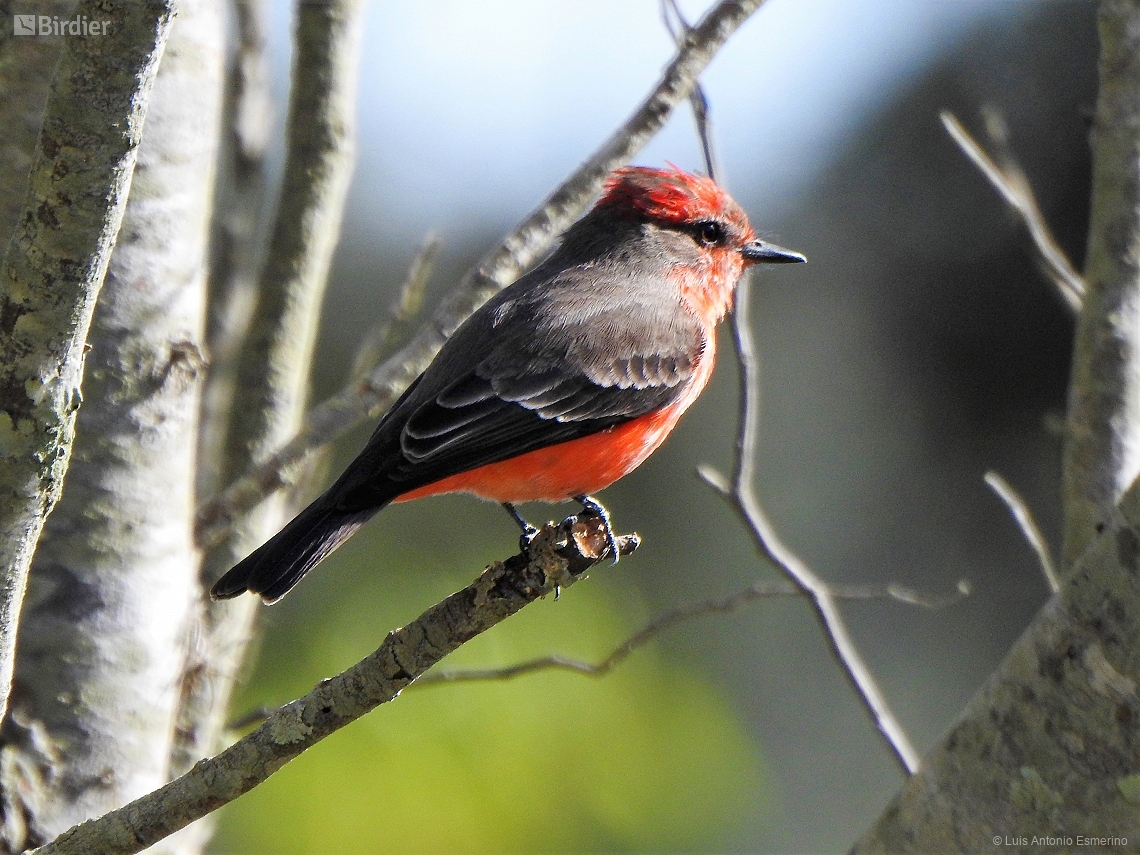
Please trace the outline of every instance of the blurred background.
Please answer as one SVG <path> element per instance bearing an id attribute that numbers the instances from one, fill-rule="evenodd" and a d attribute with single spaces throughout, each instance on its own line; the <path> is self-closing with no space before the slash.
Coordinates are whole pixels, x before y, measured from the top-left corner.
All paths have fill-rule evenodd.
<path id="1" fill-rule="evenodd" d="M 772 0 L 732 38 L 704 76 L 726 185 L 762 235 L 808 254 L 809 265 L 763 271 L 754 280 L 753 318 L 763 363 L 763 412 L 757 487 L 782 536 L 820 575 L 840 583 L 897 582 L 937 596 L 969 579 L 972 596 L 934 612 L 884 600 L 846 604 L 843 613 L 891 704 L 921 752 L 932 747 L 1046 599 L 1047 589 L 1029 548 L 981 476 L 993 467 L 1023 492 L 1052 544 L 1058 544 L 1060 440 L 1073 320 L 1038 269 L 1025 232 L 941 128 L 937 112 L 947 107 L 980 136 L 983 105 L 997 109 L 1058 241 L 1079 269 L 1086 230 L 1089 162 L 1086 140 L 1095 97 L 1096 7 L 1086 0 Z M 789 599 L 759 603 L 736 615 L 703 617 L 671 630 L 602 680 L 550 672 L 503 683 L 414 689 L 323 743 L 223 812 L 215 853 L 534 852 L 841 852 L 870 825 L 903 781 L 898 768 L 832 657 L 808 604 Z M 437 231 L 446 242 L 428 297 L 446 294 L 460 274 L 598 146 L 642 99 L 673 52 L 656 0 L 370 1 L 361 73 L 359 156 L 348 215 L 325 308 L 313 399 L 320 400 L 344 383 L 361 337 L 383 314 L 426 232 Z M 693 474 L 701 462 L 729 471 L 737 424 L 737 371 L 724 329 L 714 382 L 663 450 L 603 496 L 621 530 L 638 530 L 646 541 L 637 555 L 526 611 L 463 648 L 447 665 L 508 663 L 554 651 L 597 660 L 658 612 L 774 577 L 727 506 Z M 513 550 L 518 533 L 501 509 L 467 497 L 445 497 L 387 509 L 282 603 L 262 612 L 263 637 L 234 711 L 288 701 L 370 652 L 385 636 Z M 699 169 L 702 163 L 690 113 L 682 109 L 635 163 Z M 290 7 L 275 8 L 273 49 L 282 118 L 289 66 Z M 363 428 L 336 449 L 332 475 L 359 449 L 371 428 Z M 530 505 L 523 512 L 538 521 L 572 510 Z M 681 2 L 692 21 L 711 4 Z"/>

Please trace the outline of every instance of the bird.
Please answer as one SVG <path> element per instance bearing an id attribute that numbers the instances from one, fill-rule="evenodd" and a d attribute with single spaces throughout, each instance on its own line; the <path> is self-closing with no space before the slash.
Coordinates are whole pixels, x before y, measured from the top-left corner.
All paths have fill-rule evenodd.
<path id="1" fill-rule="evenodd" d="M 593 495 L 635 469 L 660 446 L 709 381 L 715 362 L 715 328 L 731 307 L 736 285 L 753 264 L 805 262 L 803 254 L 758 239 L 743 209 L 711 178 L 670 166 L 669 170 L 631 165 L 610 173 L 593 208 L 566 231 L 555 250 L 531 271 L 497 293 L 463 322 L 377 425 L 368 442 L 339 478 L 272 538 L 224 574 L 211 588 L 212 599 L 228 599 L 248 591 L 273 604 L 387 504 L 460 491 L 502 504 L 527 534 L 534 531 L 514 507 L 518 502 L 575 500 L 601 516 L 614 560 L 618 555 L 607 510 Z"/>

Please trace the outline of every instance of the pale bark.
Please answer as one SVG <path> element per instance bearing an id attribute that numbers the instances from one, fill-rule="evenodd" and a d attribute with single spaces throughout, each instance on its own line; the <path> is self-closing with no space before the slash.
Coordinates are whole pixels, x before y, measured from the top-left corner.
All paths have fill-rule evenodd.
<path id="1" fill-rule="evenodd" d="M 47 523 L 33 564 L 21 626 L 11 721 L 4 735 L 3 764 L 8 840 L 15 840 L 17 824 L 27 828 L 23 845 L 39 845 L 79 822 L 104 813 L 166 782 L 192 605 L 200 594 L 192 530 L 196 440 L 205 302 L 205 261 L 220 110 L 223 18 L 219 0 L 199 0 L 182 8 L 174 23 L 156 81 L 121 232 L 94 315 L 73 454 L 62 497 Z"/>
<path id="2" fill-rule="evenodd" d="M 122 220 L 153 77 L 166 40 L 174 0 L 85 0 L 77 9 L 90 20 L 109 21 L 108 34 L 100 38 L 67 37 L 47 105 L 23 211 L 0 268 L 0 568 L 0 712 L 6 710 L 14 660 L 16 633 L 28 569 L 44 520 L 58 498 L 70 455 L 84 363 L 84 349 L 93 309 Z"/>
<path id="3" fill-rule="evenodd" d="M 287 153 L 283 185 L 265 262 L 259 276 L 253 326 L 238 360 L 236 398 L 221 474 L 228 481 L 266 457 L 297 430 L 306 403 L 310 365 L 330 263 L 336 245 L 354 161 L 357 69 L 362 25 L 360 0 L 332 0 L 321 3 L 298 3 Z M 207 606 L 198 631 L 199 642 L 186 671 L 179 737 L 174 762 L 177 773 L 219 749 L 233 680 L 241 664 L 257 603 L 253 597 Z M 239 522 L 222 543 L 206 553 L 200 573 L 205 586 L 262 542 L 282 524 L 282 497 L 274 497 Z"/>
<path id="4" fill-rule="evenodd" d="M 0 12 L 6 24 L 0 27 L 0 116 L 4 117 L 4 132 L 0 139 L 0 238 L 7 242 L 24 204 L 28 186 L 28 178 L 52 74 L 60 56 L 61 40 L 56 37 L 38 37 L 16 36 L 7 22 L 12 20 L 11 15 L 25 10 L 0 0 Z M 63 16 L 74 4 L 74 0 L 46 0 L 36 5 L 37 14 Z"/>
<path id="5" fill-rule="evenodd" d="M 1070 382 L 1062 491 L 1064 514 L 1062 570 L 1072 566 L 1126 489 L 1140 473 L 1140 4 L 1133 0 L 1108 0 L 1102 3 L 1099 20 L 1101 47 L 1099 95 L 1091 138 L 1093 167 L 1090 226 L 1084 275 L 1087 288 L 1078 322 Z"/>
<path id="6" fill-rule="evenodd" d="M 206 337 L 210 365 L 204 392 L 198 448 L 199 467 L 197 487 L 199 497 L 211 495 L 221 488 L 222 470 L 241 345 L 248 333 L 257 295 L 258 268 L 264 251 L 263 238 L 269 187 L 268 155 L 273 110 L 267 42 L 269 0 L 242 0 L 228 4 L 234 9 L 237 47 L 228 72 L 209 286 L 209 308 Z"/>

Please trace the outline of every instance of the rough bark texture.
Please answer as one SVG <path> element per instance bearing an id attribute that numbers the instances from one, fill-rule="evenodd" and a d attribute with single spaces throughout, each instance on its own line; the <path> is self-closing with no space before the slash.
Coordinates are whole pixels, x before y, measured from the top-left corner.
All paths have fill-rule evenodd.
<path id="1" fill-rule="evenodd" d="M 4 117 L 4 132 L 0 139 L 0 238 L 6 242 L 15 226 L 27 196 L 29 174 L 51 77 L 60 55 L 61 39 L 57 37 L 38 37 L 16 36 L 10 24 L 13 14 L 31 10 L 9 0 L 0 0 L 0 89 L 0 116 Z M 45 0 L 35 5 L 37 14 L 66 17 L 75 0 Z"/>
<path id="2" fill-rule="evenodd" d="M 432 607 L 408 625 L 390 633 L 378 650 L 336 677 L 324 680 L 309 694 L 276 710 L 260 727 L 218 755 L 197 764 L 185 776 L 119 810 L 71 830 L 38 851 L 34 855 L 125 855 L 137 852 L 253 788 L 312 745 L 384 703 L 395 699 L 403 688 L 459 646 L 548 593 L 575 583 L 591 567 L 610 556 L 601 520 L 587 510 L 558 524 L 546 524 L 523 552 L 488 567 L 472 584 Z M 618 537 L 621 554 L 631 553 L 640 542 L 635 534 Z"/>
<path id="3" fill-rule="evenodd" d="M 1009 848 L 1027 852 L 1086 851 L 1122 851 L 1140 840 L 1140 485 L 1131 486 L 1107 530 L 1097 537 L 1065 580 L 1061 592 L 1048 603 L 947 736 L 929 756 L 864 839 L 852 850 L 857 853 L 918 853 L 985 852 Z M 1127 838 L 1097 847 L 1078 843 L 1078 838 Z"/>
<path id="4" fill-rule="evenodd" d="M 67 37 L 47 105 L 23 212 L 0 268 L 0 568 L 0 712 L 6 710 L 13 665 L 16 632 L 27 572 L 44 520 L 58 498 L 70 455 L 84 363 L 84 349 L 92 313 L 123 215 L 151 86 L 170 22 L 174 0 L 85 0 L 76 11 L 90 20 L 108 21 L 106 37 Z"/>
<path id="5" fill-rule="evenodd" d="M 1122 493 L 1140 473 L 1140 4 L 1133 0 L 1106 0 L 1101 6 L 1099 21 L 1101 44 L 1099 95 L 1091 137 L 1093 166 L 1090 225 L 1085 272 L 1087 291 L 1078 323 L 1070 381 L 1063 479 L 1064 527 L 1062 565 L 1070 568 L 1095 534 L 1096 527 L 1107 520 Z"/>
<path id="6" fill-rule="evenodd" d="M 223 38 L 221 2 L 200 0 L 183 8 L 173 26 L 156 81 L 121 232 L 93 318 L 75 443 L 62 497 L 45 526 L 32 568 L 21 624 L 11 716 L 2 740 L 7 839 L 15 840 L 20 826 L 27 828 L 24 845 L 40 845 L 75 824 L 124 804 L 166 782 L 192 603 L 200 595 L 192 530 L 198 395 L 205 302 L 204 271 L 220 105 Z"/>

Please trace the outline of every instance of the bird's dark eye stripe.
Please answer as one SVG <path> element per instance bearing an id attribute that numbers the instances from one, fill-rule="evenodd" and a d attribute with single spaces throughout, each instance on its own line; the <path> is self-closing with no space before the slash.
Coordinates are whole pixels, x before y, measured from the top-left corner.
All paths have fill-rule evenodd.
<path id="1" fill-rule="evenodd" d="M 696 224 L 695 228 L 697 236 L 700 242 L 706 245 L 716 245 L 723 242 L 726 235 L 724 227 L 719 223 L 715 221 L 705 221 Z"/>

